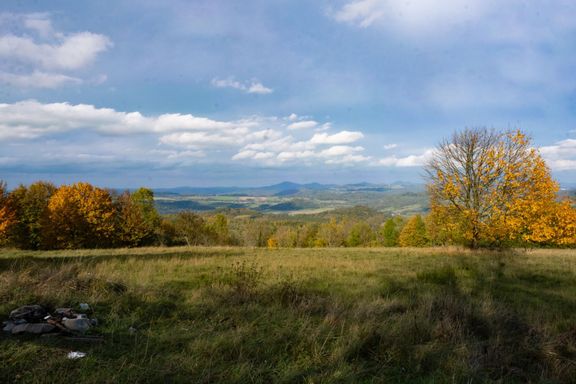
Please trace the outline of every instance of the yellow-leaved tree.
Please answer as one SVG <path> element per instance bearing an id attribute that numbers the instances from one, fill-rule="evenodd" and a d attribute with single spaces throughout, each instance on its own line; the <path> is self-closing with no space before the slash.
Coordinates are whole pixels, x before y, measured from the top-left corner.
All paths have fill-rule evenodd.
<path id="1" fill-rule="evenodd" d="M 420 215 L 415 215 L 410 217 L 402 229 L 399 234 L 398 240 L 398 244 L 402 247 L 422 247 L 428 244 L 428 240 L 426 234 L 426 227 L 424 221 Z"/>
<path id="2" fill-rule="evenodd" d="M 426 168 L 431 209 L 429 221 L 442 228 L 435 228 L 434 232 L 453 242 L 462 243 L 472 248 L 483 246 L 494 246 L 499 247 L 527 242 L 559 244 L 568 245 L 570 241 L 566 237 L 570 232 L 570 226 L 565 224 L 574 210 L 564 202 L 562 208 L 569 208 L 563 212 L 557 199 L 558 185 L 551 177 L 549 170 L 537 150 L 531 147 L 529 138 L 519 130 L 500 132 L 481 128 L 469 129 L 454 134 L 451 139 L 441 142 Z M 558 237 L 557 231 L 567 234 Z"/>
<path id="3" fill-rule="evenodd" d="M 110 193 L 106 190 L 95 187 L 87 183 L 80 182 L 72 185 L 62 185 L 50 198 L 45 217 L 46 222 L 43 226 L 44 230 L 42 241 L 43 248 L 99 248 L 113 245 L 115 229 L 115 211 Z"/>

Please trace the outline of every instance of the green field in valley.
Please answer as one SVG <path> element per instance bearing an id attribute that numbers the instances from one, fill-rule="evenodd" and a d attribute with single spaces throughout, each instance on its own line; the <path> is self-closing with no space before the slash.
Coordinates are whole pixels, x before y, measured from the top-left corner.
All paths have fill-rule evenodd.
<path id="1" fill-rule="evenodd" d="M 187 383 L 372 383 L 517 382 L 568 383 L 576 381 L 576 250 L 547 250 L 492 252 L 477 252 L 448 248 L 408 249 L 305 249 L 275 250 L 244 248 L 148 248 L 131 249 L 36 252 L 0 250 L 0 320 L 6 320 L 11 309 L 27 304 L 41 304 L 51 309 L 89 303 L 100 323 L 91 333 L 104 335 L 104 342 L 98 343 L 51 337 L 0 335 L 0 383 L 36 383 L 51 382 L 114 383 L 178 382 Z M 69 351 L 86 351 L 87 357 L 72 361 L 65 357 Z"/>

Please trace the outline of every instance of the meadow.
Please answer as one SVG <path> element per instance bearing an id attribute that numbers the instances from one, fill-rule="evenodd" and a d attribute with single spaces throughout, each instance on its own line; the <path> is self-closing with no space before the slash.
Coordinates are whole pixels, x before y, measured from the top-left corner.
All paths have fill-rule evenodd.
<path id="1" fill-rule="evenodd" d="M 462 383 L 576 383 L 576 250 L 548 250 L 472 251 L 456 248 L 363 248 L 277 249 L 218 247 L 182 247 L 99 250 L 38 251 L 0 250 L 0 320 L 5 320 L 11 310 L 21 305 L 37 303 L 50 308 L 90 303 L 100 324 L 93 332 L 105 336 L 102 343 L 41 337 L 0 335 L 0 383 L 33 383 L 56 382 L 111 383 L 181 382 L 186 383 Z M 68 351 L 82 351 L 88 354 L 84 359 L 67 360 Z"/>

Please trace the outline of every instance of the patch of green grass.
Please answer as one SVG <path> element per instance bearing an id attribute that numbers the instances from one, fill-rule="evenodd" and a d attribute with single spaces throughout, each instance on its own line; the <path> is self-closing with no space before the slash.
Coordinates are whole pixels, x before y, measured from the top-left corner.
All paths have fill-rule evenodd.
<path id="1" fill-rule="evenodd" d="M 419 281 L 431 283 L 439 285 L 455 286 L 457 282 L 457 278 L 455 270 L 452 266 L 445 266 L 443 267 L 437 268 L 420 272 L 417 273 L 417 278 Z"/>
<path id="2" fill-rule="evenodd" d="M 106 341 L 96 344 L 53 338 L 0 335 L 0 382 L 40 383 L 44 382 L 129 383 L 136 382 L 255 383 L 372 383 L 515 382 L 570 383 L 576 376 L 576 254 L 575 250 L 542 250 L 526 252 L 473 252 L 455 249 L 309 249 L 273 250 L 238 248 L 188 248 L 184 247 L 50 252 L 0 251 L 0 320 L 5 319 L 11 309 L 35 302 L 52 308 L 87 302 L 93 307 Z M 74 361 L 65 359 L 71 349 L 89 353 L 86 358 Z"/>

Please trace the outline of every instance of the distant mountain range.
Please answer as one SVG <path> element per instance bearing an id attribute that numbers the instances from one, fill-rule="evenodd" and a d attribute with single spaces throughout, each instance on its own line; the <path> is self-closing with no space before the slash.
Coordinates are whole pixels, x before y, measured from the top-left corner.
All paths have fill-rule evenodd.
<path id="1" fill-rule="evenodd" d="M 211 196 L 225 195 L 230 196 L 288 196 L 303 192 L 321 191 L 342 192 L 385 192 L 392 191 L 419 192 L 424 191 L 425 188 L 423 184 L 404 182 L 396 182 L 389 184 L 376 184 L 364 182 L 360 183 L 342 185 L 313 183 L 301 184 L 287 181 L 272 185 L 259 187 L 185 187 L 163 188 L 154 189 L 155 194 L 160 195 L 188 195 Z"/>

